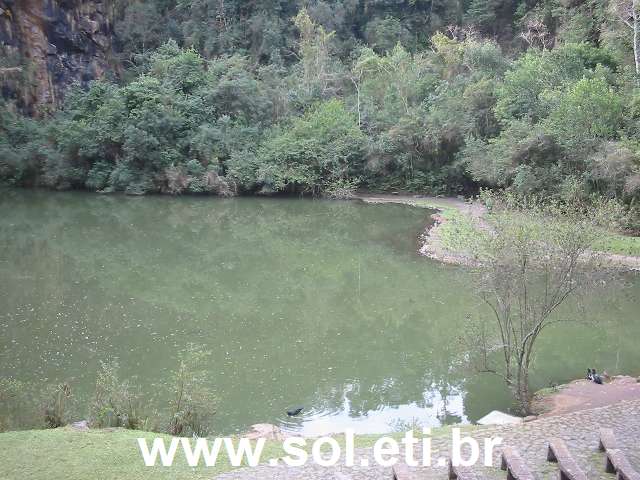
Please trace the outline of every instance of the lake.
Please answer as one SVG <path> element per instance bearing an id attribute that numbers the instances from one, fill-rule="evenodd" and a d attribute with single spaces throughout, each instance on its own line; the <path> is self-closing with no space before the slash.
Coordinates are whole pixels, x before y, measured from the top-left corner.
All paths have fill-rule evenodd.
<path id="1" fill-rule="evenodd" d="M 301 199 L 101 196 L 96 194 L 1 190 L 0 207 L 0 375 L 40 384 L 67 381 L 79 397 L 91 397 L 100 360 L 118 359 L 124 376 L 133 377 L 143 390 L 152 391 L 174 366 L 177 353 L 191 342 L 203 345 L 212 352 L 208 372 L 219 399 L 215 425 L 217 433 L 241 432 L 254 423 L 274 423 L 286 429 L 312 435 L 353 428 L 360 433 L 383 433 L 416 421 L 426 426 L 475 421 L 494 409 L 507 410 L 512 400 L 499 378 L 474 373 L 464 367 L 464 349 L 460 341 L 466 315 L 488 314 L 474 295 L 472 280 L 465 270 L 422 258 L 415 253 L 419 234 L 429 222 L 430 211 L 406 206 Z M 640 374 L 640 280 L 630 277 L 628 288 L 592 299 L 585 306 L 566 305 L 557 315 L 593 321 L 591 326 L 575 323 L 550 328 L 541 336 L 532 374 L 534 389 L 582 377 L 589 366 L 615 373 Z M 288 419 L 285 410 L 298 405 L 305 407 L 302 416 Z"/>

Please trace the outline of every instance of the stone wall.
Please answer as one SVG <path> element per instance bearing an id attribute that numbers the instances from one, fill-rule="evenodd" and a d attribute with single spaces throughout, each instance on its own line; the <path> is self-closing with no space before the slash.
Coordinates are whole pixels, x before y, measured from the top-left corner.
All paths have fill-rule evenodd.
<path id="1" fill-rule="evenodd" d="M 60 104 L 69 88 L 74 83 L 85 84 L 104 75 L 114 68 L 111 64 L 112 50 L 114 0 L 0 0 L 0 82 L 3 97 L 19 109 L 39 117 Z"/>

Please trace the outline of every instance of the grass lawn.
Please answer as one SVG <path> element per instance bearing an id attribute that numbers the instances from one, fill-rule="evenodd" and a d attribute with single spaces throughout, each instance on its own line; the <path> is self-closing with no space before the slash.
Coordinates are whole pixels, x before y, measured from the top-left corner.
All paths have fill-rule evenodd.
<path id="1" fill-rule="evenodd" d="M 443 247 L 453 252 L 465 251 L 476 234 L 477 226 L 469 216 L 458 209 L 445 202 L 440 202 L 436 199 L 419 199 L 408 198 L 399 200 L 398 202 L 417 207 L 439 209 L 442 217 L 446 220 L 439 228 L 439 234 Z M 596 244 L 596 250 L 607 253 L 640 257 L 640 236 L 630 236 L 615 232 L 603 232 L 603 239 Z"/>
<path id="2" fill-rule="evenodd" d="M 146 467 L 141 457 L 136 439 L 140 437 L 147 438 L 149 446 L 155 437 L 171 438 L 167 435 L 118 429 L 96 430 L 81 432 L 66 428 L 51 430 L 37 430 L 0 433 L 0 478 L 4 480 L 120 480 L 165 479 L 169 480 L 196 479 L 205 479 L 210 480 L 218 474 L 232 469 L 225 455 L 220 456 L 222 463 L 213 467 L 188 467 L 183 455 L 176 455 L 176 461 L 172 467 Z M 282 456 L 283 452 L 277 442 L 267 442 L 263 455 L 265 459 Z"/>
<path id="3" fill-rule="evenodd" d="M 634 256 L 640 256 L 640 237 L 627 236 L 615 233 L 606 234 L 602 241 L 597 245 L 598 250 L 609 253 Z"/>
<path id="4" fill-rule="evenodd" d="M 439 228 L 439 234 L 443 247 L 454 252 L 458 252 L 465 251 L 471 243 L 477 234 L 476 230 L 478 227 L 469 216 L 454 208 L 446 208 L 441 211 L 442 217 L 446 220 Z M 614 232 L 603 232 L 601 240 L 596 243 L 595 250 L 606 253 L 633 256 L 640 256 L 640 237 L 629 236 Z"/>
<path id="5" fill-rule="evenodd" d="M 447 208 L 440 211 L 441 216 L 446 220 L 438 228 L 438 235 L 441 241 L 443 247 L 452 252 L 464 252 L 468 250 L 474 239 L 477 235 L 477 227 L 470 216 L 454 208 Z"/>
<path id="6" fill-rule="evenodd" d="M 139 452 L 137 438 L 146 438 L 149 446 L 154 438 L 161 437 L 169 440 L 171 436 L 145 432 L 116 429 L 93 430 L 82 432 L 67 427 L 51 430 L 35 430 L 0 433 L 0 480 L 110 480 L 205 479 L 210 480 L 219 474 L 232 469 L 224 453 L 219 456 L 221 463 L 213 467 L 188 467 L 179 447 L 173 467 L 146 467 Z M 265 462 L 272 458 L 282 458 L 285 454 L 279 442 L 267 441 L 261 457 Z M 355 447 L 360 448 L 372 447 L 381 435 L 356 435 Z M 433 429 L 430 438 L 451 435 L 451 427 Z M 395 433 L 387 435 L 399 441 L 405 433 Z M 467 433 L 479 427 L 465 426 L 461 429 Z M 344 436 L 340 435 L 335 437 L 339 444 L 344 445 Z M 416 432 L 416 438 L 420 438 L 423 434 Z M 306 451 L 310 451 L 310 441 Z"/>

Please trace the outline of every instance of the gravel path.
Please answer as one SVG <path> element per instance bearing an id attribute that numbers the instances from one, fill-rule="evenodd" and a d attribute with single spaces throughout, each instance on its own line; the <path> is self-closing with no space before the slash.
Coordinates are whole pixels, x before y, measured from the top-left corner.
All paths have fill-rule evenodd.
<path id="1" fill-rule="evenodd" d="M 546 440 L 551 437 L 562 438 L 590 480 L 610 480 L 612 476 L 604 472 L 604 456 L 598 452 L 598 429 L 602 427 L 613 428 L 619 441 L 632 465 L 640 470 L 640 398 L 603 407 L 539 419 L 522 425 L 478 427 L 466 433 L 481 442 L 488 437 L 503 437 L 504 445 L 515 446 L 539 480 L 557 479 L 557 468 L 546 461 Z M 349 468 L 342 466 L 325 468 L 310 464 L 303 467 L 292 468 L 281 465 L 273 467 L 266 465 L 238 470 L 216 477 L 221 480 L 386 480 L 392 479 L 391 469 L 374 465 L 372 449 L 358 449 L 356 453 L 356 464 L 360 464 L 360 459 L 368 459 L 371 466 Z M 450 436 L 439 436 L 432 439 L 433 465 L 437 464 L 438 459 L 448 455 L 450 444 Z M 419 469 L 420 479 L 446 479 L 445 467 L 430 467 Z M 477 469 L 489 478 L 504 479 L 505 475 L 496 468 L 482 468 Z M 494 465 L 498 466 L 500 451 L 498 447 L 494 452 Z M 421 458 L 421 452 L 417 449 L 415 458 Z"/>

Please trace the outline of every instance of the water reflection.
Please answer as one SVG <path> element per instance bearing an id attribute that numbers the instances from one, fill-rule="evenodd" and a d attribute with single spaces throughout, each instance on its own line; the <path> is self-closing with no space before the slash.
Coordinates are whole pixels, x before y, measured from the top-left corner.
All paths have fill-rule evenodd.
<path id="1" fill-rule="evenodd" d="M 429 217 L 427 211 L 399 206 L 283 199 L 139 198 L 4 190 L 0 198 L 0 374 L 36 382 L 69 381 L 78 397 L 90 398 L 99 361 L 117 357 L 127 378 L 135 375 L 143 389 L 151 392 L 173 366 L 178 351 L 194 341 L 211 349 L 210 380 L 220 399 L 215 427 L 222 433 L 239 431 L 254 423 L 280 423 L 286 428 L 317 434 L 352 427 L 358 432 L 391 431 L 394 423 L 416 420 L 427 426 L 476 420 L 492 409 L 509 409 L 509 395 L 497 378 L 473 375 L 463 368 L 459 338 L 465 315 L 480 308 L 462 271 L 415 256 L 416 237 Z M 599 328 L 585 329 L 570 324 L 551 330 L 542 338 L 533 378 L 536 387 L 582 375 L 585 365 L 632 373 L 640 363 L 640 353 L 634 344 L 640 334 L 638 283 L 623 298 L 601 299 L 588 311 Z M 283 412 L 293 405 L 305 405 L 305 415 L 292 421 Z M 583 315 L 569 305 L 561 315 Z"/>
<path id="2" fill-rule="evenodd" d="M 426 427 L 444 424 L 450 424 L 469 423 L 468 419 L 464 412 L 464 397 L 462 392 L 454 391 L 444 396 L 437 390 L 425 390 L 422 401 L 396 405 L 380 405 L 377 409 L 364 412 L 358 412 L 354 415 L 354 409 L 350 398 L 352 393 L 358 389 L 353 385 L 347 385 L 343 395 L 343 400 L 341 406 L 336 404 L 332 410 L 327 409 L 304 411 L 300 418 L 292 419 L 282 415 L 277 422 L 284 431 L 309 436 L 319 436 L 352 430 L 362 434 L 372 434 L 393 431 L 403 431 L 411 427 Z"/>

